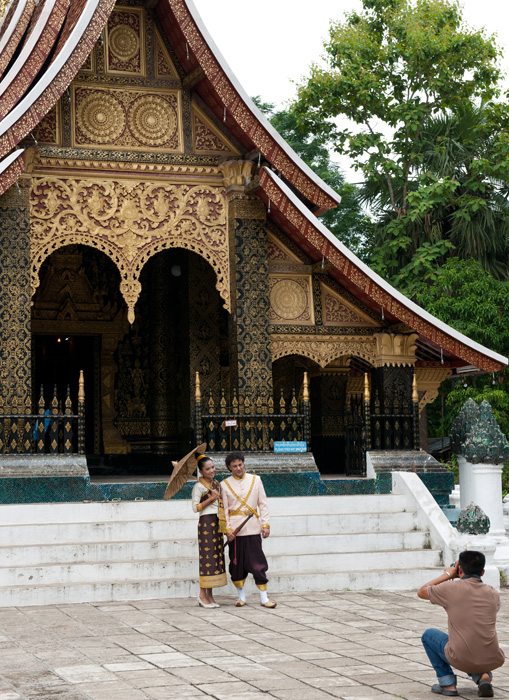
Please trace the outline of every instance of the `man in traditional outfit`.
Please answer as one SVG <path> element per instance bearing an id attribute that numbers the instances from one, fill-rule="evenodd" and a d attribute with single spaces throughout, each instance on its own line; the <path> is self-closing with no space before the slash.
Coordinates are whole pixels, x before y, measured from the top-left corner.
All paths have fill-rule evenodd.
<path id="1" fill-rule="evenodd" d="M 422 636 L 423 645 L 437 676 L 438 682 L 431 689 L 433 693 L 449 696 L 458 696 L 456 676 L 453 672 L 451 666 L 467 673 L 477 685 L 479 697 L 493 697 L 492 678 L 491 671 L 503 665 L 505 657 L 499 645 L 496 630 L 496 616 L 500 606 L 500 596 L 494 588 L 482 582 L 481 577 L 484 573 L 485 557 L 480 551 L 462 551 L 455 565 L 446 568 L 443 574 L 421 587 L 418 592 L 419 597 L 444 608 L 448 617 L 448 634 L 433 628 L 427 629 Z"/>
<path id="2" fill-rule="evenodd" d="M 251 573 L 260 592 L 260 603 L 262 607 L 271 609 L 276 607 L 276 603 L 269 600 L 267 592 L 268 580 L 266 576 L 268 565 L 262 549 L 262 540 L 270 536 L 269 513 L 266 496 L 261 478 L 256 475 L 245 473 L 244 456 L 241 452 L 231 452 L 225 459 L 226 465 L 232 475 L 221 482 L 221 492 L 224 508 L 229 551 L 229 572 L 238 594 L 237 607 L 242 607 L 246 605 L 244 586 L 247 575 Z"/>

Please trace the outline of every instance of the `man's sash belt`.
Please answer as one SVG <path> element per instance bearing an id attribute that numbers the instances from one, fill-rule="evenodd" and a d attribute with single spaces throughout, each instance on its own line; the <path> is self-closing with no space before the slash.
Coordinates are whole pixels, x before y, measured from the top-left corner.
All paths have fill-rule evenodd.
<path id="1" fill-rule="evenodd" d="M 259 519 L 258 512 L 249 505 L 247 501 L 252 490 L 255 482 L 256 475 L 253 475 L 252 482 L 248 493 L 245 500 L 235 492 L 226 479 L 224 482 L 231 492 L 235 498 L 239 501 L 241 505 L 237 509 L 230 511 L 229 516 L 240 515 L 249 515 L 250 512 Z"/>

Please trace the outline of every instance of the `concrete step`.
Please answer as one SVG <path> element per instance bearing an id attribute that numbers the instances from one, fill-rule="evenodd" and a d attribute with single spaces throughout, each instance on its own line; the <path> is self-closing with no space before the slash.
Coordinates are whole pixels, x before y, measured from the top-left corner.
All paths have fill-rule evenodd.
<path id="1" fill-rule="evenodd" d="M 197 516 L 193 518 L 174 520 L 106 520 L 95 522 L 60 522 L 42 523 L 35 521 L 31 524 L 7 525 L 0 525 L 0 543 L 14 546 L 92 542 L 135 541 L 185 540 L 196 537 L 197 527 Z M 410 512 L 353 513 L 331 514 L 322 512 L 321 514 L 275 515 L 271 517 L 271 532 L 275 534 L 282 533 L 287 536 L 319 535 L 329 533 L 369 532 L 374 533 L 387 531 L 398 532 L 411 531 L 415 525 L 415 514 Z"/>
<path id="2" fill-rule="evenodd" d="M 121 560 L 126 562 L 149 559 L 170 559 L 175 557 L 196 558 L 198 552 L 196 537 L 191 538 L 171 539 L 155 541 L 109 541 L 81 542 L 70 544 L 45 544 L 0 546 L 0 562 L 3 567 L 26 566 L 29 561 L 31 566 L 62 563 L 68 564 L 84 562 L 110 562 Z M 417 531 L 403 532 L 356 533 L 312 535 L 306 536 L 305 544 L 306 552 L 317 554 L 324 554 L 352 552 L 358 553 L 369 552 L 429 549 L 429 538 L 426 533 Z M 273 535 L 264 544 L 265 551 L 273 556 L 284 555 L 301 555 L 303 551 L 303 543 L 301 537 Z"/>
<path id="3" fill-rule="evenodd" d="M 189 501 L 146 501 L 132 502 L 0 506 L 0 605 L 39 605 L 57 603 L 196 596 L 198 591 L 197 516 L 192 513 Z M 414 589 L 437 574 L 435 567 L 443 566 L 441 553 L 430 549 L 430 535 L 417 529 L 417 521 L 404 496 L 354 496 L 271 499 L 271 537 L 263 543 L 268 560 L 271 592 L 374 588 L 389 589 Z M 229 584 L 217 593 L 235 595 L 235 589 Z M 256 591 L 251 581 L 247 586 Z"/>
<path id="4" fill-rule="evenodd" d="M 123 552 L 119 548 L 114 559 L 108 562 L 73 561 L 68 563 L 35 565 L 18 567 L 0 566 L 0 588 L 17 585 L 70 584 L 96 580 L 106 582 L 117 580 L 135 581 L 145 579 L 168 580 L 191 577 L 197 573 L 197 555 L 192 557 L 183 557 L 175 552 L 171 558 L 157 559 L 143 559 L 135 561 L 124 561 Z M 426 568 L 440 565 L 440 554 L 434 550 L 410 551 L 351 552 L 345 553 L 332 552 L 320 554 L 304 552 L 298 555 L 272 555 L 268 547 L 265 551 L 270 570 L 280 573 L 312 573 L 316 571 L 325 572 L 378 569 L 404 569 L 412 566 L 417 560 Z"/>
<path id="5" fill-rule="evenodd" d="M 199 589 L 198 577 L 190 579 L 154 580 L 143 579 L 135 582 L 119 580 L 108 582 L 85 582 L 68 585 L 19 585 L 0 590 L 0 607 L 63 604 L 85 602 L 127 601 L 132 600 L 196 597 Z M 278 593 L 299 592 L 357 590 L 416 590 L 425 582 L 437 576 L 437 569 L 412 568 L 404 571 L 371 570 L 328 573 L 319 572 L 302 574 L 297 577 L 293 574 L 270 574 L 269 591 L 271 598 L 277 600 Z M 254 585 L 249 578 L 246 584 L 249 605 L 258 606 L 258 595 Z M 232 601 L 236 596 L 234 587 L 230 584 L 215 591 L 216 596 L 232 596 Z"/>
<path id="6" fill-rule="evenodd" d="M 161 520 L 165 522 L 186 520 L 195 521 L 197 516 L 192 512 L 189 500 L 169 501 L 136 501 L 47 504 L 13 504 L 1 505 L 1 525 L 43 523 L 49 524 L 54 522 L 57 513 L 57 523 L 91 523 L 113 521 L 149 520 L 154 521 Z M 325 496 L 299 498 L 299 515 L 318 514 L 397 512 L 405 510 L 406 506 L 405 496 L 388 494 L 382 495 Z M 295 514 L 295 498 L 270 498 L 271 515 Z"/>

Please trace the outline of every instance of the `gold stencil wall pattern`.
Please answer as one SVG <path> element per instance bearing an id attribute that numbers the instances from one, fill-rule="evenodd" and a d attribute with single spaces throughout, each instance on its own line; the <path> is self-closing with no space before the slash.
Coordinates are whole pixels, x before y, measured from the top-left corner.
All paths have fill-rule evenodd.
<path id="1" fill-rule="evenodd" d="M 216 272 L 216 287 L 227 309 L 230 311 L 228 249 L 225 210 L 226 203 L 224 189 L 205 185 L 194 186 L 153 183 L 137 183 L 130 181 L 111 181 L 79 180 L 52 178 L 34 178 L 31 196 L 31 231 L 32 295 L 39 283 L 39 269 L 45 258 L 60 247 L 73 244 L 89 245 L 103 252 L 113 260 L 121 274 L 120 290 L 128 306 L 130 323 L 134 321 L 134 310 L 141 288 L 139 277 L 142 268 L 149 258 L 162 250 L 179 247 L 196 253 L 208 261 Z"/>
<path id="2" fill-rule="evenodd" d="M 73 145 L 90 147 L 99 146 L 107 146 L 114 149 L 146 150 L 151 148 L 167 152 L 182 152 L 182 137 L 180 94 L 175 90 L 160 90 L 156 92 L 145 90 L 129 90 L 111 87 L 105 88 L 76 85 L 72 87 L 74 104 Z"/>

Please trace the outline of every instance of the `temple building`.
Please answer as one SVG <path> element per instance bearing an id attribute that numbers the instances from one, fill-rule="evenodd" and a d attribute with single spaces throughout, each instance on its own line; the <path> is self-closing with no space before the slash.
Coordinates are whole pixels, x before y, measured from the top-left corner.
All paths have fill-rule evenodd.
<path id="1" fill-rule="evenodd" d="M 235 448 L 272 454 L 275 442 L 305 441 L 322 473 L 363 474 L 365 450 L 427 449 L 425 410 L 446 378 L 501 370 L 508 361 L 431 316 L 376 275 L 325 228 L 318 215 L 341 204 L 340 199 L 286 144 L 247 96 L 218 51 L 190 0 L 10 0 L 0 22 L 0 410 L 0 449 L 5 453 L 58 451 L 64 428 L 47 428 L 52 415 L 77 415 L 78 399 L 83 405 L 81 445 L 69 434 L 70 451 L 84 451 L 93 463 L 139 463 L 177 458 L 203 439 L 214 452 Z M 19 415 L 26 416 L 24 428 L 15 423 Z"/>

